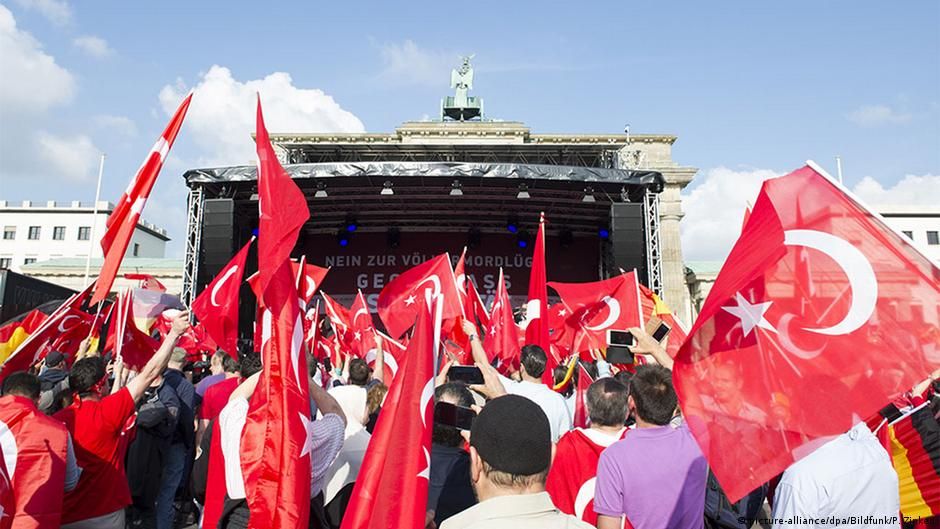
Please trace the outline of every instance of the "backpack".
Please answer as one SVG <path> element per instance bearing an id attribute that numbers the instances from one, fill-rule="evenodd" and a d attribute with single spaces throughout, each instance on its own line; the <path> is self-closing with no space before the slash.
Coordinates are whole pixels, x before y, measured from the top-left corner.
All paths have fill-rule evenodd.
<path id="1" fill-rule="evenodd" d="M 704 525 L 706 529 L 747 529 L 751 527 L 759 515 L 762 506 L 768 492 L 769 484 L 765 483 L 732 505 L 712 472 L 709 468 L 706 486 L 704 517 Z"/>

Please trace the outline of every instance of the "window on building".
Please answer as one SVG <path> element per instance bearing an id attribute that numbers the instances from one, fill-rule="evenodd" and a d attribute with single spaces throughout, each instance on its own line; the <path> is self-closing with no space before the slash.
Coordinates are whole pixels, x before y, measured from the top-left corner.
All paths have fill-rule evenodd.
<path id="1" fill-rule="evenodd" d="M 139 256 L 140 244 L 138 243 L 134 243 L 133 248 L 133 254 L 131 254 L 135 257 L 137 257 Z"/>
<path id="2" fill-rule="evenodd" d="M 8 269 L 11 267 L 12 263 L 12 258 L 8 257 L 0 257 L 0 269 Z"/>
<path id="3" fill-rule="evenodd" d="M 14 240 L 16 233 L 16 226 L 5 226 L 3 233 L 3 240 Z"/>
<path id="4" fill-rule="evenodd" d="M 927 241 L 928 245 L 940 245 L 940 232 L 936 231 L 927 231 Z"/>
<path id="5" fill-rule="evenodd" d="M 903 235 L 912 240 L 913 240 L 913 232 L 911 231 L 902 231 Z"/>
<path id="6" fill-rule="evenodd" d="M 30 226 L 28 232 L 28 240 L 40 240 L 41 227 L 39 226 Z"/>
<path id="7" fill-rule="evenodd" d="M 53 240 L 65 240 L 65 226 L 57 226 L 53 228 Z"/>
<path id="8" fill-rule="evenodd" d="M 86 226 L 82 226 L 84 227 L 79 227 L 78 232 L 78 240 L 85 241 L 90 239 L 90 227 Z"/>
<path id="9" fill-rule="evenodd" d="M 34 263 L 38 260 L 37 259 L 36 257 L 26 257 L 24 260 L 24 265 L 29 265 Z"/>

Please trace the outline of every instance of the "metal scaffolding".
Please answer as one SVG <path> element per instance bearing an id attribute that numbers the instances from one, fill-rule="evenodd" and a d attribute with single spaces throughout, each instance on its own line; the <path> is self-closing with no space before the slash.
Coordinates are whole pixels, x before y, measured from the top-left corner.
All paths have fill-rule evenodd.
<path id="1" fill-rule="evenodd" d="M 184 304 L 189 307 L 195 298 L 197 285 L 200 256 L 202 232 L 203 210 L 205 198 L 202 186 L 194 186 L 189 190 L 188 203 L 186 248 L 184 265 L 183 284 L 181 297 Z"/>
<path id="2" fill-rule="evenodd" d="M 661 296 L 663 292 L 662 272 L 661 263 L 662 258 L 660 240 L 659 195 L 647 189 L 644 199 L 644 212 L 648 285 L 651 290 Z"/>

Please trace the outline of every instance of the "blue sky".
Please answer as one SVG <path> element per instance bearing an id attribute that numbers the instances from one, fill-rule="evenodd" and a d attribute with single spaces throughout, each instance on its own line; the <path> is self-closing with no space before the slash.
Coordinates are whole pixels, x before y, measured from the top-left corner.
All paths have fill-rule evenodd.
<path id="1" fill-rule="evenodd" d="M 92 200 L 98 152 L 107 152 L 103 199 L 116 200 L 183 94 L 197 86 L 193 108 L 144 216 L 172 230 L 171 256 L 182 251 L 185 190 L 179 174 L 186 168 L 209 163 L 244 163 L 250 160 L 251 111 L 246 95 L 258 88 L 273 108 L 267 120 L 270 131 L 360 130 L 389 131 L 403 121 L 435 115 L 459 53 L 476 53 L 476 94 L 485 98 L 488 117 L 523 121 L 536 132 L 620 132 L 628 122 L 634 132 L 677 134 L 674 159 L 702 169 L 687 194 L 691 201 L 684 224 L 712 231 L 716 206 L 725 209 L 725 223 L 740 218 L 739 206 L 764 178 L 796 168 L 811 157 L 834 171 L 834 155 L 842 155 L 847 183 L 880 201 L 940 201 L 940 2 L 916 1 L 894 4 L 864 1 L 800 2 L 650 2 L 158 2 L 69 2 L 65 0 L 3 0 L 0 4 L 0 79 L 0 133 L 0 198 L 11 200 Z M 723 252 L 690 244 L 687 254 L 696 259 L 720 258 Z"/>

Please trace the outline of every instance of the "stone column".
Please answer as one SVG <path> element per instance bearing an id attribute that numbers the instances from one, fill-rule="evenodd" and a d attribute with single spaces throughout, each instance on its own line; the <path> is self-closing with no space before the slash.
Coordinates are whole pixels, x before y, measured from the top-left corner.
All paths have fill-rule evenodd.
<path id="1" fill-rule="evenodd" d="M 663 299 L 679 318 L 689 326 L 692 322 L 692 309 L 686 279 L 681 243 L 679 223 L 684 215 L 682 210 L 680 192 L 692 179 L 697 172 L 697 168 L 687 167 L 660 169 L 667 183 L 659 197 L 660 231 L 660 240 L 662 259 Z"/>

